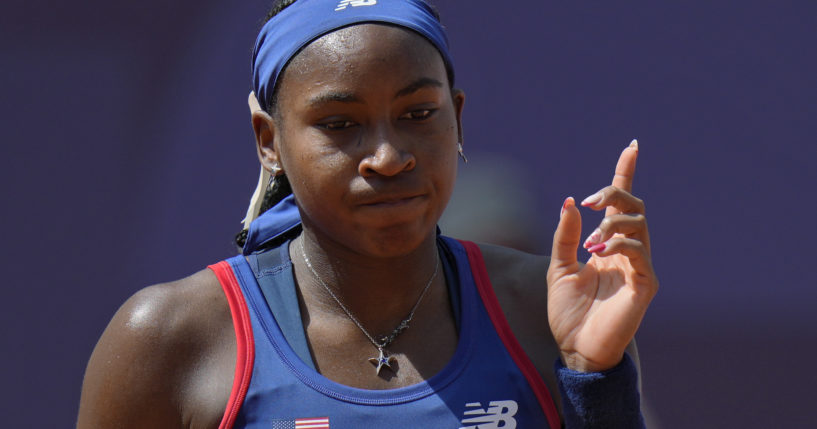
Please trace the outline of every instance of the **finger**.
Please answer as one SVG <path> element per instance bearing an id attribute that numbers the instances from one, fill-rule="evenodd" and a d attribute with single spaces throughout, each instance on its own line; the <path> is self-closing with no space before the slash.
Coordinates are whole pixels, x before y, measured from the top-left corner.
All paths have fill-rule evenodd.
<path id="1" fill-rule="evenodd" d="M 634 270 L 639 274 L 652 277 L 653 273 L 650 256 L 645 244 L 638 240 L 621 236 L 615 236 L 605 242 L 590 247 L 588 251 L 598 257 L 605 257 L 617 254 L 621 254 L 627 257 Z"/>
<path id="2" fill-rule="evenodd" d="M 615 174 L 612 182 L 612 186 L 622 189 L 631 194 L 638 152 L 638 143 L 636 139 L 633 139 L 629 146 L 623 150 L 616 165 Z M 607 207 L 606 215 L 614 214 L 620 212 L 613 207 Z"/>
<path id="3" fill-rule="evenodd" d="M 626 190 L 628 192 L 632 192 L 632 186 L 638 152 L 638 143 L 636 139 L 633 139 L 629 146 L 623 150 L 616 165 L 615 174 L 612 183 L 613 186 Z"/>
<path id="4" fill-rule="evenodd" d="M 624 189 L 613 186 L 609 186 L 582 200 L 581 205 L 598 211 L 604 208 L 613 208 L 617 210 L 617 213 L 632 213 L 645 214 L 645 208 L 644 202 Z M 616 213 L 606 213 L 607 216 Z"/>
<path id="5" fill-rule="evenodd" d="M 640 214 L 618 214 L 606 217 L 600 224 L 587 238 L 583 244 L 583 248 L 588 249 L 597 244 L 605 242 L 617 234 L 643 242 L 649 254 L 649 236 L 647 224 L 645 216 Z"/>
<path id="6" fill-rule="evenodd" d="M 251 114 L 252 113 L 256 111 L 262 110 L 258 101 L 254 93 L 254 91 L 251 91 L 248 97 L 248 103 Z"/>
<path id="7" fill-rule="evenodd" d="M 581 236 L 581 216 L 572 197 L 568 197 L 563 204 L 559 222 L 554 235 L 550 266 L 548 272 L 548 284 L 553 284 L 555 280 L 565 275 L 572 274 L 579 271 L 579 266 L 577 258 L 577 252 Z"/>

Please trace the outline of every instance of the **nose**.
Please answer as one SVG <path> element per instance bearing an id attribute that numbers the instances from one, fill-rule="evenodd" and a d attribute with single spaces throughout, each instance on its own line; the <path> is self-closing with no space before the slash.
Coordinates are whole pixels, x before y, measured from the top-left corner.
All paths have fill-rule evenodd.
<path id="1" fill-rule="evenodd" d="M 374 175 L 393 176 L 405 171 L 410 171 L 416 167 L 416 157 L 410 152 L 405 150 L 394 144 L 392 140 L 381 138 L 378 141 L 373 151 L 362 159 L 359 165 L 359 173 L 364 177 L 369 177 Z"/>

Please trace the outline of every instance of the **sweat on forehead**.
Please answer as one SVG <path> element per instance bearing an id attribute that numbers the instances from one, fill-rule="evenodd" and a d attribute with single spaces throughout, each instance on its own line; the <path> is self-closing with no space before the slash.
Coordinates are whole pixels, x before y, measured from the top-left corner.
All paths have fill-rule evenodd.
<path id="1" fill-rule="evenodd" d="M 304 47 L 290 59 L 284 70 L 278 76 L 276 94 L 280 95 L 288 76 L 299 75 L 303 76 L 323 70 L 334 70 L 338 79 L 343 74 L 360 74 L 373 65 L 363 66 L 360 63 L 361 58 L 371 59 L 378 65 L 387 65 L 404 68 L 409 64 L 420 64 L 428 74 L 436 67 L 442 67 L 445 74 L 444 65 L 438 52 L 427 40 L 415 32 L 405 28 L 382 23 L 363 23 L 342 28 L 321 36 Z M 397 70 L 370 72 L 393 75 Z"/>
<path id="2" fill-rule="evenodd" d="M 273 96 L 276 84 L 288 62 L 304 47 L 314 40 L 337 29 L 355 24 L 368 22 L 393 24 L 415 31 L 430 41 L 441 54 L 453 85 L 453 67 L 444 30 L 428 4 L 422 0 L 298 0 L 273 17 L 264 25 L 257 38 L 253 54 L 253 88 L 262 109 L 268 110 Z"/>

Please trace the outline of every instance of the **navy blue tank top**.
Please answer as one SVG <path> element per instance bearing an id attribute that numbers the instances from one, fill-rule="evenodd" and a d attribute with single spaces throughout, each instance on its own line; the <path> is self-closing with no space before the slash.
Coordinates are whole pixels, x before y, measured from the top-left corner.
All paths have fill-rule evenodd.
<path id="1" fill-rule="evenodd" d="M 350 387 L 331 381 L 316 371 L 298 343 L 303 339 L 283 332 L 274 315 L 247 259 L 241 255 L 211 266 L 223 287 L 232 311 L 237 343 L 237 361 L 233 389 L 220 428 L 298 428 L 302 429 L 341 428 L 449 428 L 458 429 L 501 428 L 560 428 L 559 419 L 551 397 L 541 378 L 511 332 L 491 286 L 479 248 L 474 244 L 440 236 L 440 242 L 456 265 L 447 271 L 455 273 L 459 296 L 459 334 L 457 347 L 453 357 L 439 373 L 421 383 L 396 389 L 369 390 Z M 291 261 L 287 258 L 277 266 L 256 267 L 270 274 L 292 279 Z"/>

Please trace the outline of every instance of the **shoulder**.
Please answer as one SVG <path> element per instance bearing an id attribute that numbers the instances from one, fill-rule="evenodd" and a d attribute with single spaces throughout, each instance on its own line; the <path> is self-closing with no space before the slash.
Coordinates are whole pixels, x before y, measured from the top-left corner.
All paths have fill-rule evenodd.
<path id="1" fill-rule="evenodd" d="M 534 328 L 538 334 L 548 334 L 546 313 L 547 303 L 547 289 L 546 276 L 549 263 L 549 257 L 541 255 L 536 255 L 505 247 L 489 244 L 480 243 L 479 245 L 490 281 L 505 314 L 514 331 L 518 335 Z"/>
<path id="2" fill-rule="evenodd" d="M 206 269 L 179 281 L 151 286 L 141 290 L 128 299 L 116 313 L 102 335 L 91 356 L 83 383 L 79 420 L 79 427 L 164 427 L 185 422 L 187 413 L 199 413 L 201 408 L 219 406 L 222 413 L 229 396 L 235 359 L 235 344 L 230 309 L 219 282 L 212 270 Z M 220 405 L 206 404 L 208 398 L 225 396 Z M 219 394 L 225 387 L 227 392 Z"/>
<path id="3" fill-rule="evenodd" d="M 212 270 L 206 269 L 178 281 L 150 286 L 139 291 L 126 301 L 116 314 L 106 330 L 112 333 L 129 337 L 135 346 L 167 346 L 188 348 L 203 345 L 214 329 L 223 325 L 225 321 L 231 323 L 230 309 L 220 284 Z"/>
<path id="4" fill-rule="evenodd" d="M 488 244 L 479 244 L 489 279 L 505 315 L 513 331 L 524 347 L 524 340 L 531 338 L 540 344 L 543 340 L 552 341 L 546 313 L 547 305 L 547 290 L 546 275 L 550 257 L 540 255 L 536 255 L 505 247 Z M 549 372 L 552 361 L 546 364 Z"/>
<path id="5" fill-rule="evenodd" d="M 226 320 L 231 321 L 229 307 L 219 282 L 212 270 L 206 269 L 180 280 L 151 286 L 141 290 L 128 299 L 118 311 L 105 332 L 109 333 L 129 337 L 137 347 L 147 345 L 158 346 L 191 347 L 198 341 L 206 339 L 208 331 Z"/>
<path id="6" fill-rule="evenodd" d="M 490 281 L 508 323 L 516 338 L 544 380 L 553 396 L 559 396 L 553 365 L 560 353 L 549 327 L 547 313 L 547 289 L 546 276 L 550 258 L 543 255 L 536 255 L 501 246 L 480 243 L 479 245 Z"/>
<path id="7" fill-rule="evenodd" d="M 533 282 L 545 282 L 547 270 L 550 259 L 548 256 L 532 254 L 506 247 L 491 244 L 479 243 L 479 247 L 492 281 L 506 281 L 511 280 L 511 285 L 519 285 L 522 280 Z M 544 290 L 546 293 L 546 286 Z"/>

